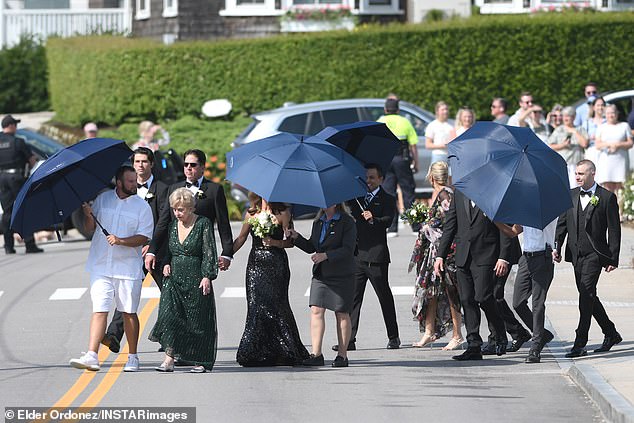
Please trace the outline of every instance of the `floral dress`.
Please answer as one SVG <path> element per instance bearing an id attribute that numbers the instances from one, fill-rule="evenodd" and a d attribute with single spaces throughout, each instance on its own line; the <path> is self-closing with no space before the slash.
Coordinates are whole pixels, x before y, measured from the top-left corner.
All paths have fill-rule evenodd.
<path id="1" fill-rule="evenodd" d="M 435 333 L 436 337 L 443 337 L 452 327 L 451 306 L 460 311 L 460 303 L 457 288 L 455 258 L 454 260 L 455 245 L 452 245 L 451 250 L 445 262 L 445 271 L 441 277 L 434 275 L 434 264 L 443 230 L 445 215 L 449 207 L 454 195 L 452 190 L 446 187 L 439 194 L 429 210 L 429 214 L 419 233 L 410 262 L 408 271 L 416 268 L 415 294 L 413 299 L 412 310 L 414 320 L 418 320 L 420 332 L 425 332 L 425 318 L 430 300 L 437 297 L 437 307 Z"/>

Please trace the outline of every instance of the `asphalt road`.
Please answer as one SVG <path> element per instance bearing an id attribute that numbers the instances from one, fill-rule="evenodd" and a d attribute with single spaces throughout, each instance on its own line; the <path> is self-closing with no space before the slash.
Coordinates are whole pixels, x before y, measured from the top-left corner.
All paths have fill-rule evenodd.
<path id="1" fill-rule="evenodd" d="M 415 237 L 401 231 L 401 236 L 389 240 L 392 253 L 391 282 L 394 291 L 403 347 L 399 350 L 386 350 L 386 335 L 378 303 L 371 287 L 366 292 L 356 352 L 350 352 L 350 368 L 333 370 L 328 364 L 336 353 L 325 349 L 328 367 L 318 368 L 241 368 L 235 361 L 235 354 L 242 333 L 246 311 L 244 295 L 244 274 L 250 241 L 238 253 L 229 271 L 223 272 L 214 285 L 218 315 L 219 347 L 217 362 L 213 372 L 195 375 L 179 369 L 173 374 L 161 374 L 152 369 L 163 360 L 155 344 L 147 340 L 147 334 L 156 317 L 157 289 L 145 289 L 139 313 L 142 321 L 147 321 L 139 345 L 142 372 L 132 374 L 120 372 L 127 356 L 110 354 L 103 347 L 100 356 L 106 360 L 100 373 L 84 372 L 68 367 L 68 360 L 86 350 L 91 306 L 88 290 L 88 275 L 84 269 L 89 244 L 85 241 L 43 244 L 46 253 L 36 256 L 23 254 L 23 248 L 14 256 L 0 256 L 0 406 L 108 406 L 112 407 L 195 406 L 198 422 L 290 422 L 303 421 L 358 422 L 413 421 L 454 422 L 458 421 L 551 422 L 603 422 L 598 409 L 563 372 L 547 350 L 540 365 L 524 365 L 527 349 L 499 358 L 486 358 L 482 361 L 462 363 L 451 360 L 452 353 L 440 350 L 449 337 L 424 350 L 408 347 L 419 336 L 416 322 L 412 321 L 410 312 L 413 277 L 405 272 Z M 288 250 L 292 274 L 290 297 L 303 341 L 309 345 L 309 311 L 307 306 L 311 264 L 306 253 Z M 333 313 L 327 315 L 325 345 L 329 347 L 336 339 Z M 297 223 L 300 232 L 309 235 L 310 221 Z M 234 225 L 234 234 L 238 233 L 239 225 Z"/>

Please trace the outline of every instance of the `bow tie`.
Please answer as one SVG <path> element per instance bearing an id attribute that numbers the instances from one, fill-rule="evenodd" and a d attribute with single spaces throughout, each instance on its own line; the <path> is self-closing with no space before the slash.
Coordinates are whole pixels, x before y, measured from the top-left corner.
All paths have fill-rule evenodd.
<path id="1" fill-rule="evenodd" d="M 185 188 L 190 188 L 192 186 L 198 187 L 199 186 L 198 181 L 194 181 L 193 183 L 187 182 L 186 182 L 185 186 L 187 187 Z"/>
<path id="2" fill-rule="evenodd" d="M 146 183 L 141 184 L 137 183 L 137 188 L 144 188 L 148 189 L 148 184 Z"/>
<path id="3" fill-rule="evenodd" d="M 592 196 L 592 192 L 590 191 L 585 191 L 581 190 L 580 192 L 580 196 Z"/>

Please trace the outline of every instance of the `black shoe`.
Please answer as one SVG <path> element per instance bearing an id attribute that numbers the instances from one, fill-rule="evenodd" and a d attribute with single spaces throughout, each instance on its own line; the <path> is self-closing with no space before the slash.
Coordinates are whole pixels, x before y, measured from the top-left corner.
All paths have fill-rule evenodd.
<path id="1" fill-rule="evenodd" d="M 581 347 L 573 347 L 570 351 L 569 353 L 565 354 L 566 359 L 567 358 L 575 358 L 585 356 L 587 355 L 587 351 L 585 348 Z"/>
<path id="2" fill-rule="evenodd" d="M 475 347 L 477 348 L 468 348 L 466 351 L 459 355 L 453 356 L 452 359 L 460 361 L 475 360 L 482 360 L 482 353 L 479 348 Z"/>
<path id="3" fill-rule="evenodd" d="M 495 355 L 496 353 L 496 347 L 494 343 L 489 343 L 485 345 L 487 346 L 483 346 L 481 350 L 482 355 Z"/>
<path id="4" fill-rule="evenodd" d="M 541 358 L 540 353 L 540 352 L 534 349 L 531 349 L 528 355 L 525 360 L 525 363 L 531 364 L 536 363 L 540 363 Z"/>
<path id="5" fill-rule="evenodd" d="M 316 356 L 313 354 L 311 354 L 310 357 L 302 361 L 302 365 L 305 366 L 323 366 L 324 364 L 324 359 L 323 354 Z"/>
<path id="6" fill-rule="evenodd" d="M 599 348 L 594 350 L 595 353 L 606 352 L 610 350 L 613 346 L 622 342 L 622 338 L 620 334 L 617 332 L 612 336 L 606 336 L 604 339 L 602 346 Z"/>
<path id="7" fill-rule="evenodd" d="M 510 346 L 507 348 L 507 352 L 515 352 L 519 350 L 523 345 L 525 343 L 531 339 L 531 335 L 527 332 L 512 341 Z"/>
<path id="8" fill-rule="evenodd" d="M 399 349 L 401 344 L 401 342 L 399 337 L 394 338 L 390 339 L 386 347 L 388 349 Z"/>
<path id="9" fill-rule="evenodd" d="M 346 358 L 341 357 L 338 354 L 332 363 L 332 367 L 348 367 L 348 359 Z M 322 365 L 323 363 L 323 355 L 322 357 Z"/>
<path id="10" fill-rule="evenodd" d="M 356 350 L 356 346 L 354 341 L 350 341 L 348 345 L 347 351 L 354 351 Z M 336 344 L 332 346 L 332 350 L 334 351 L 338 351 L 339 350 L 339 346 Z"/>
<path id="11" fill-rule="evenodd" d="M 9 248 L 5 247 L 5 254 L 9 255 L 10 254 L 16 254 L 16 250 L 15 249 L 11 247 Z"/>
<path id="12" fill-rule="evenodd" d="M 164 348 L 163 347 L 159 347 L 158 352 L 165 352 Z"/>
<path id="13" fill-rule="evenodd" d="M 501 342 L 496 342 L 495 348 L 495 352 L 497 356 L 501 356 L 506 354 L 507 350 L 507 341 L 499 341 Z"/>
<path id="14" fill-rule="evenodd" d="M 26 248 L 26 252 L 27 254 L 36 253 L 43 253 L 44 251 L 44 250 L 34 245 L 32 246 L 27 246 Z"/>
<path id="15" fill-rule="evenodd" d="M 544 330 L 544 335 L 543 333 L 542 339 L 538 347 L 540 352 L 548 343 L 550 343 L 554 338 L 554 334 L 548 330 Z"/>
<path id="16" fill-rule="evenodd" d="M 114 354 L 119 353 L 120 349 L 120 342 L 115 336 L 107 333 L 101 341 L 101 343 L 109 348 L 111 352 L 116 353 Z"/>

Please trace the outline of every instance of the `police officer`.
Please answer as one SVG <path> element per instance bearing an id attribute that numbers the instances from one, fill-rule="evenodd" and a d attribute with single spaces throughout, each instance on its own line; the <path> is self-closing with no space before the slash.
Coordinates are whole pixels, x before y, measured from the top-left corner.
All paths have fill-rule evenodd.
<path id="1" fill-rule="evenodd" d="M 2 131 L 0 138 L 0 201 L 3 211 L 1 225 L 4 236 L 4 248 L 6 254 L 15 254 L 13 232 L 10 227 L 10 223 L 14 202 L 26 178 L 27 164 L 32 168 L 37 160 L 23 139 L 15 137 L 19 120 L 8 114 L 1 121 Z M 39 253 L 44 251 L 37 247 L 32 234 L 25 239 L 26 253 Z"/>
<path id="2" fill-rule="evenodd" d="M 396 197 L 396 185 L 399 184 L 402 194 L 405 209 L 411 207 L 415 199 L 415 184 L 413 173 L 418 172 L 418 156 L 416 144 L 418 143 L 418 137 L 414 128 L 408 119 L 399 115 L 399 100 L 393 96 L 389 96 L 386 101 L 384 108 L 385 115 L 381 116 L 377 121 L 384 123 L 401 142 L 401 146 L 398 152 L 394 157 L 392 162 L 386 173 L 382 187 L 391 195 Z M 388 236 L 396 236 L 398 229 L 398 213 L 396 213 L 388 231 Z M 415 232 L 420 231 L 420 225 L 416 225 L 411 228 Z"/>

